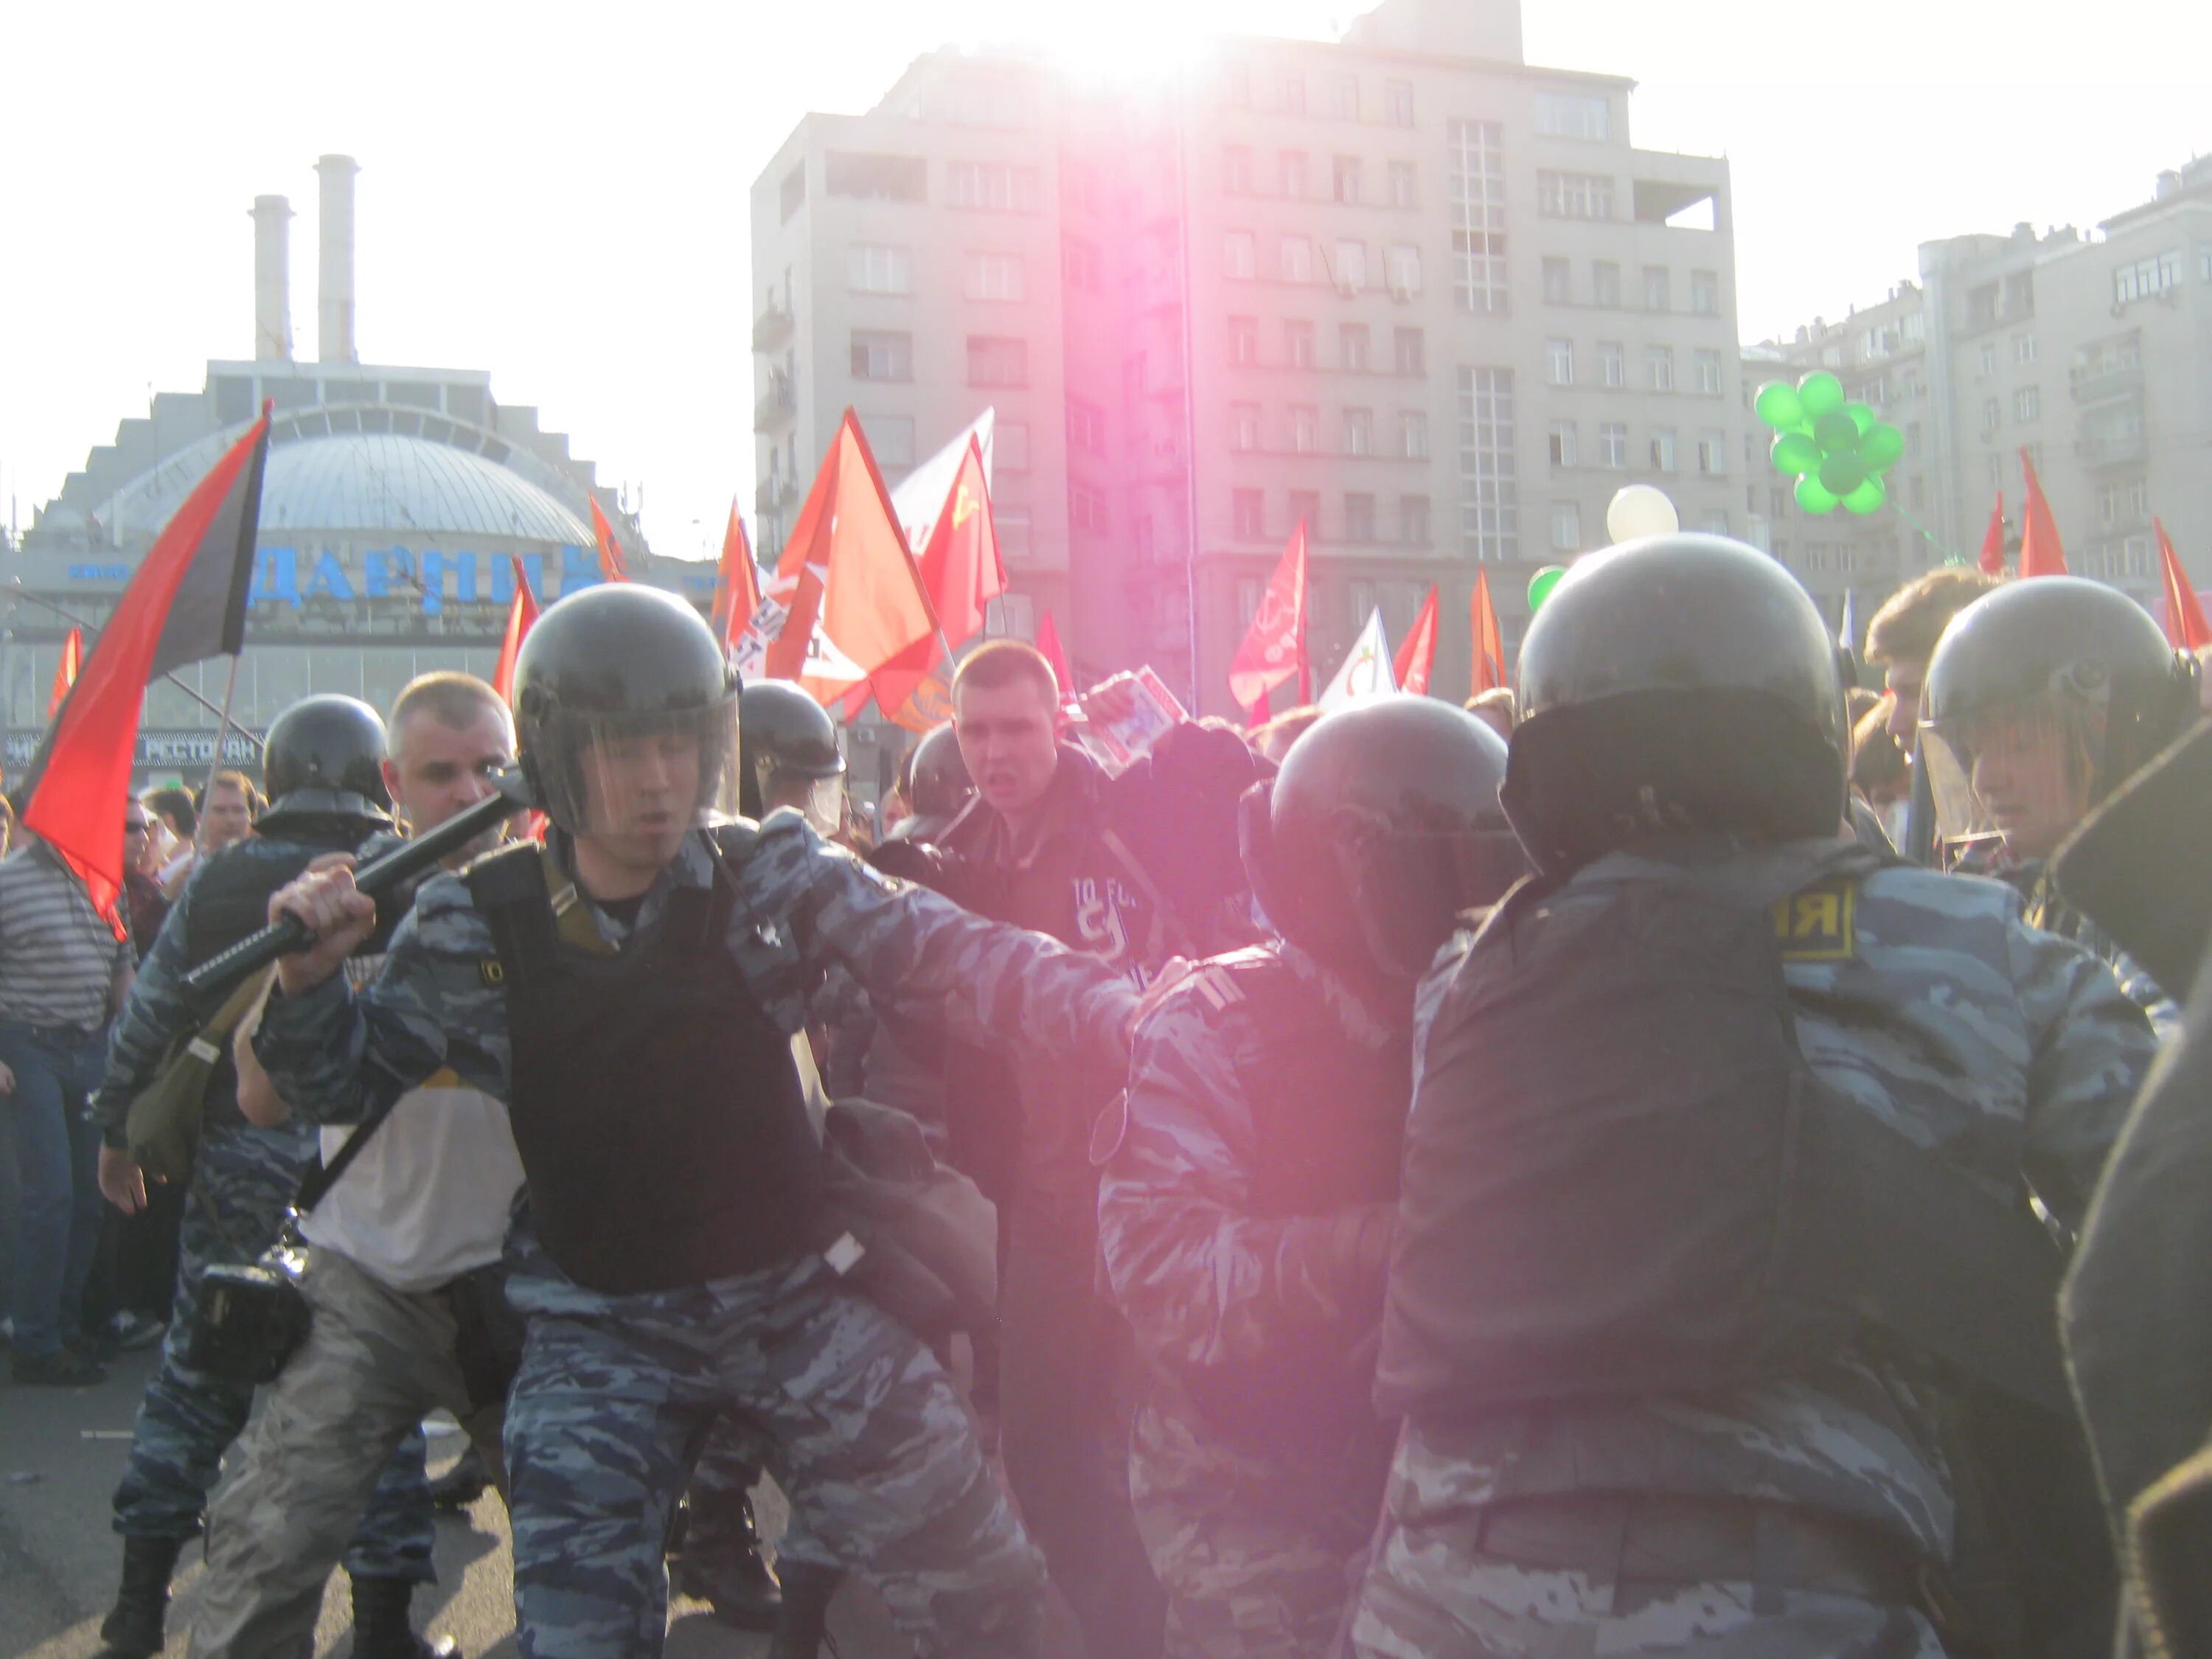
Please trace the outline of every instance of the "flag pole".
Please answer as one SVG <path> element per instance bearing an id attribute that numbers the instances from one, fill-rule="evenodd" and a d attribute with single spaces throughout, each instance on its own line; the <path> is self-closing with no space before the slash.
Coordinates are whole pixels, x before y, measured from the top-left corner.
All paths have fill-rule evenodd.
<path id="1" fill-rule="evenodd" d="M 57 604 L 11 586 L 6 594 L 7 598 L 17 602 L 32 604 L 94 635 L 99 632 L 95 625 Z M 208 713 L 228 718 L 225 711 L 171 672 L 164 673 L 161 678 L 171 686 Z M 260 742 L 249 732 L 241 732 L 258 746 Z M 91 644 L 89 639 L 85 648 L 89 653 Z"/>
<path id="2" fill-rule="evenodd" d="M 230 724 L 230 714 L 241 652 L 231 656 L 210 764 L 201 799 L 204 802 L 219 771 L 222 769 L 223 741 Z"/>

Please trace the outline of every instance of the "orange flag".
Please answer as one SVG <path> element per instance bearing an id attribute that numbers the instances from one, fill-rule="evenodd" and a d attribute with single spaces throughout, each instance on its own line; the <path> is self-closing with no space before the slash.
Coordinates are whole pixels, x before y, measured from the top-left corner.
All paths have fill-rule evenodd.
<path id="1" fill-rule="evenodd" d="M 848 408 L 794 525 L 768 594 L 775 637 L 764 641 L 764 675 L 798 681 L 826 706 L 850 696 L 856 685 L 934 633 L 935 621 L 878 469 L 854 413 Z"/>
<path id="2" fill-rule="evenodd" d="M 629 580 L 625 560 L 615 532 L 594 495 L 589 498 L 599 564 L 603 580 L 609 581 L 626 581 Z"/>
<path id="3" fill-rule="evenodd" d="M 759 593 L 755 562 L 738 507 L 733 499 L 726 529 L 712 607 L 713 625 L 727 647 L 734 650 L 759 607 Z"/>
<path id="4" fill-rule="evenodd" d="M 537 619 L 539 609 L 529 585 L 520 556 L 510 554 L 508 557 L 513 570 L 514 587 L 501 648 L 492 682 L 495 692 L 512 708 L 514 672 L 524 638 Z"/>
<path id="5" fill-rule="evenodd" d="M 82 652 L 82 635 L 81 628 L 72 626 L 64 638 L 49 701 L 48 717 L 50 721 L 58 711 L 70 689 L 76 680 L 81 665 Z"/>
<path id="6" fill-rule="evenodd" d="M 1229 678 L 1232 696 L 1239 705 L 1250 709 L 1261 706 L 1270 690 L 1297 675 L 1301 703 L 1310 700 L 1310 669 L 1307 652 L 1306 611 L 1308 592 L 1306 568 L 1307 526 L 1302 518 L 1295 528 L 1231 664 Z"/>
<path id="7" fill-rule="evenodd" d="M 1500 626 L 1489 591 L 1486 571 L 1479 571 L 1471 602 L 1471 620 L 1473 647 L 1470 696 L 1507 685 Z"/>
<path id="8" fill-rule="evenodd" d="M 2154 517 L 2154 528 L 2160 557 L 2166 598 L 2165 629 L 2170 642 L 2178 649 L 2194 652 L 2212 644 L 2212 625 L 2209 625 L 2200 603 L 2161 521 Z"/>
<path id="9" fill-rule="evenodd" d="M 2026 482 L 2027 501 L 2018 574 L 2022 578 L 2069 574 L 2057 529 L 2027 449 L 2020 451 Z"/>
<path id="10" fill-rule="evenodd" d="M 1978 562 L 1980 570 L 1986 574 L 2002 577 L 2004 571 L 2004 533 L 2002 495 L 1999 491 L 1981 550 Z"/>
<path id="11" fill-rule="evenodd" d="M 1439 589 L 1433 584 L 1413 624 L 1398 650 L 1394 665 L 1395 680 L 1401 691 L 1415 695 L 1426 695 L 1437 650 Z"/>

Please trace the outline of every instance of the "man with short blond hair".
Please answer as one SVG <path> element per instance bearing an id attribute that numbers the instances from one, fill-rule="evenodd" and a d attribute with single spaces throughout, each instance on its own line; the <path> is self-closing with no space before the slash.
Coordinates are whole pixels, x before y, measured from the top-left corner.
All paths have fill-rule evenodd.
<path id="1" fill-rule="evenodd" d="M 1867 662 L 1885 670 L 1885 684 L 1890 697 L 1887 724 L 1900 748 L 1910 757 L 1917 742 L 1921 687 L 1929 662 L 1946 627 L 1956 613 L 2001 584 L 2002 579 L 1971 568 L 1945 567 L 1927 572 L 1905 585 L 1885 601 L 1869 625 L 1865 652 Z"/>

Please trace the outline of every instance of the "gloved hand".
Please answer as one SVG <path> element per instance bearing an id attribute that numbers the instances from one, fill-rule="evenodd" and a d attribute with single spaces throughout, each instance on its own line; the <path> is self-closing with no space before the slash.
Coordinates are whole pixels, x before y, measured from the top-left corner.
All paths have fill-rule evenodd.
<path id="1" fill-rule="evenodd" d="M 1106 797 L 1109 823 L 1194 933 L 1202 935 L 1207 918 L 1219 904 L 1248 890 L 1237 838 L 1237 803 L 1246 787 L 1273 771 L 1233 728 L 1194 722 L 1176 726 L 1109 784 Z"/>

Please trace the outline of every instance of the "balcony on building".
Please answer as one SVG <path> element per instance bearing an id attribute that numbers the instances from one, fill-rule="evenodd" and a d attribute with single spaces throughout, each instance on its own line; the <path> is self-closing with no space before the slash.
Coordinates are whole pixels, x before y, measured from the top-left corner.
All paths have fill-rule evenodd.
<path id="1" fill-rule="evenodd" d="M 2130 395 L 2140 395 L 2144 386 L 2143 371 L 2139 361 L 2124 361 L 2118 362 L 2107 362 L 2077 366 L 2069 371 L 2069 394 L 2076 405 L 2094 404 Z"/>
<path id="2" fill-rule="evenodd" d="M 757 354 L 779 349 L 791 339 L 793 332 L 793 315 L 788 306 L 771 301 L 755 319 L 751 335 L 751 349 Z"/>
<path id="3" fill-rule="evenodd" d="M 2130 432 L 2086 434 L 2076 439 L 2075 445 L 2075 454 L 2094 469 L 2142 465 L 2147 460 L 2148 450 L 2145 438 L 2140 430 Z"/>
<path id="4" fill-rule="evenodd" d="M 795 417 L 796 409 L 795 392 L 789 376 L 781 370 L 771 371 L 765 388 L 756 404 L 754 429 L 757 432 L 765 432 L 780 427 Z"/>

